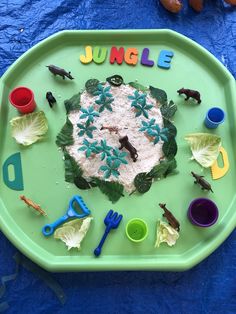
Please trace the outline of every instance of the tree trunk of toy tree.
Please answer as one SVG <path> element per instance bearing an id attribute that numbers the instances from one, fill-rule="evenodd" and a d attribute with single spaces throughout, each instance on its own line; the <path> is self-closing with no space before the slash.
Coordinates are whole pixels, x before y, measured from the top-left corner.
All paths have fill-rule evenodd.
<path id="1" fill-rule="evenodd" d="M 161 4 L 165 7 L 164 8 L 173 13 L 177 13 L 182 9 L 182 5 L 181 1 L 177 0 L 160 0 Z"/>
<path id="2" fill-rule="evenodd" d="M 225 0 L 225 2 L 232 5 L 236 5 L 236 0 Z"/>
<path id="3" fill-rule="evenodd" d="M 173 13 L 177 13 L 182 9 L 183 5 L 181 1 L 179 0 L 160 0 L 161 4 L 165 7 L 164 8 Z M 204 0 L 189 0 L 189 5 L 197 12 L 201 12 L 203 8 L 204 4 Z M 231 5 L 236 5 L 236 0 L 223 0 L 227 3 Z"/>
<path id="4" fill-rule="evenodd" d="M 189 5 L 197 12 L 201 12 L 203 8 L 203 0 L 189 0 Z"/>

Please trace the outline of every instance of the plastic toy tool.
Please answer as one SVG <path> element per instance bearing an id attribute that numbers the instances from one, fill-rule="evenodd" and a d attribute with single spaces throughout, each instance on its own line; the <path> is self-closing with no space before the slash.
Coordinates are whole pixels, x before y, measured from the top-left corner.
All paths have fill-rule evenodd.
<path id="1" fill-rule="evenodd" d="M 83 218 L 89 215 L 90 213 L 90 211 L 83 201 L 82 197 L 76 195 L 71 198 L 69 205 L 69 207 L 66 214 L 57 220 L 53 223 L 49 224 L 47 224 L 42 228 L 42 232 L 45 236 L 49 236 L 52 235 L 57 227 L 71 218 Z M 78 213 L 76 207 L 79 207 L 82 212 L 83 213 Z"/>
<path id="2" fill-rule="evenodd" d="M 212 177 L 214 180 L 219 179 L 225 175 L 228 172 L 229 168 L 229 162 L 228 155 L 226 151 L 223 147 L 220 147 L 220 154 L 222 157 L 223 163 L 223 167 L 220 167 L 216 159 L 215 163 L 211 166 L 211 169 Z"/>
<path id="3" fill-rule="evenodd" d="M 7 187 L 8 187 L 13 190 L 21 191 L 24 190 L 23 177 L 22 171 L 21 156 L 20 152 L 18 152 L 8 157 L 4 163 L 2 169 L 3 176 L 3 180 Z M 9 175 L 9 167 L 10 165 L 13 166 L 14 170 L 14 179 L 11 180 L 10 176 Z"/>
<path id="4" fill-rule="evenodd" d="M 123 217 L 123 216 L 118 214 L 117 212 L 113 212 L 113 210 L 110 210 L 106 216 L 104 220 L 105 225 L 107 226 L 105 230 L 104 234 L 98 246 L 94 251 L 94 255 L 98 257 L 101 253 L 102 247 L 111 229 L 115 229 L 118 228 L 119 225 Z"/>

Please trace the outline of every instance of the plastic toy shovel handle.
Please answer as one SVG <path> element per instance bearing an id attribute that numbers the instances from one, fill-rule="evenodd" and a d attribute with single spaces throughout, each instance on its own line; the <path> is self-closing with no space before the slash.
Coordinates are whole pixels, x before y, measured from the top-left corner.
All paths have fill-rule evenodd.
<path id="1" fill-rule="evenodd" d="M 49 236 L 53 234 L 57 226 L 58 226 L 63 223 L 69 218 L 68 215 L 65 215 L 63 216 L 54 222 L 50 224 L 46 224 L 42 229 L 42 234 L 43 232 L 44 236 Z"/>
<path id="2" fill-rule="evenodd" d="M 102 247 L 105 241 L 108 234 L 109 234 L 110 228 L 107 228 L 105 231 L 105 232 L 98 246 L 94 251 L 94 255 L 97 256 L 99 256 L 101 253 Z"/>

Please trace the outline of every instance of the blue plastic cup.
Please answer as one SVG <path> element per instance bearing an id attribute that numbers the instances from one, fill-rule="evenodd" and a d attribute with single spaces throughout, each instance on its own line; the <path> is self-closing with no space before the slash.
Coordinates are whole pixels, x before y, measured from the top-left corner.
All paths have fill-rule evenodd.
<path id="1" fill-rule="evenodd" d="M 225 113 L 222 109 L 217 107 L 214 107 L 209 109 L 206 115 L 205 122 L 206 127 L 211 129 L 216 128 L 221 124 L 224 122 L 225 118 Z"/>

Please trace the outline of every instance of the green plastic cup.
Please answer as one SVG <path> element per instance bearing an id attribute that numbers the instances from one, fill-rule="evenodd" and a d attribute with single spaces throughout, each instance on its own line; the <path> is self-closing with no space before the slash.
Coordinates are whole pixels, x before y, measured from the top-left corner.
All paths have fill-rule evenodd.
<path id="1" fill-rule="evenodd" d="M 129 221 L 126 226 L 126 234 L 130 241 L 131 240 L 133 242 L 141 242 L 147 237 L 148 233 L 148 228 L 146 222 L 143 220 L 138 218 L 134 218 Z"/>

